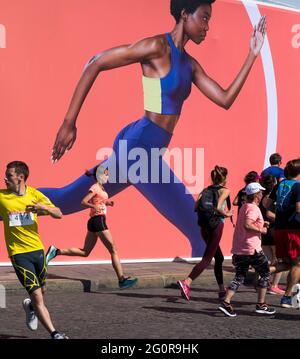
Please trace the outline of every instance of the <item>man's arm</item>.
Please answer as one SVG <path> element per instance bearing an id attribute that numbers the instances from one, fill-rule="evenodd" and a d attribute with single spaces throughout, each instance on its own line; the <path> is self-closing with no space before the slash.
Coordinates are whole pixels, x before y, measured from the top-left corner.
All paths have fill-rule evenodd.
<path id="1" fill-rule="evenodd" d="M 62 214 L 61 210 L 57 207 L 44 204 L 36 201 L 32 201 L 33 204 L 26 207 L 26 210 L 34 213 L 46 215 L 49 215 L 53 218 L 57 219 L 61 219 L 63 215 Z"/>

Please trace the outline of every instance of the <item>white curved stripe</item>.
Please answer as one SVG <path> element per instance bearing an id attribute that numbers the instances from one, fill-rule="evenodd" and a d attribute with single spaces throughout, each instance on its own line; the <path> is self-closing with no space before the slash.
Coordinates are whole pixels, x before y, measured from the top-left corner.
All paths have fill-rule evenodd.
<path id="1" fill-rule="evenodd" d="M 277 99 L 276 82 L 274 69 L 271 51 L 268 39 L 266 35 L 264 45 L 261 51 L 261 54 L 265 78 L 267 99 L 268 120 L 267 133 L 266 151 L 265 153 L 264 168 L 269 167 L 269 157 L 272 153 L 276 152 L 278 131 L 278 106 Z M 246 0 L 242 0 L 248 15 L 253 26 L 257 24 L 261 16 L 258 7 L 255 3 Z"/>
<path id="2" fill-rule="evenodd" d="M 282 4 L 268 3 L 263 1 L 255 0 L 247 0 L 253 2 L 256 4 L 261 5 L 267 7 L 289 11 L 294 12 L 300 13 L 300 9 L 295 7 L 293 7 L 293 5 L 290 6 Z M 242 2 L 245 0 L 238 0 L 236 1 Z"/>

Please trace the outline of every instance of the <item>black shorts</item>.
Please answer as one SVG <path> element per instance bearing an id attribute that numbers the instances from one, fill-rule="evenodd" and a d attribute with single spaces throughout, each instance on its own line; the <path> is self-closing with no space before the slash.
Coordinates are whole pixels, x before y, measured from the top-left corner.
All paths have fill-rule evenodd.
<path id="1" fill-rule="evenodd" d="M 47 270 L 45 259 L 44 251 L 42 250 L 32 251 L 32 252 L 18 254 L 11 256 L 11 261 L 17 276 L 20 282 L 29 294 L 33 292 L 37 289 L 42 287 L 46 284 Z"/>
<path id="2" fill-rule="evenodd" d="M 99 216 L 94 216 L 90 218 L 87 224 L 87 228 L 89 232 L 101 232 L 108 229 L 106 222 L 106 216 L 104 215 L 97 215 Z"/>
<path id="3" fill-rule="evenodd" d="M 261 242 L 262 246 L 275 246 L 275 241 L 273 236 L 272 235 L 267 233 L 266 235 L 264 234 L 261 235 Z"/>
<path id="4" fill-rule="evenodd" d="M 267 233 L 268 234 L 262 234 L 261 237 L 261 244 L 264 246 L 275 246 L 274 232 L 273 227 L 268 228 Z"/>

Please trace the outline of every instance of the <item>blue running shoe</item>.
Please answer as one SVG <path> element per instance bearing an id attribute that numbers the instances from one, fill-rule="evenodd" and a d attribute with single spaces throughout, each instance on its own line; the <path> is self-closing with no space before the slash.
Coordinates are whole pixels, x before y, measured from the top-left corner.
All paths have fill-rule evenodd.
<path id="1" fill-rule="evenodd" d="M 119 281 L 119 287 L 120 289 L 124 289 L 129 288 L 135 285 L 138 281 L 138 279 L 136 278 L 126 277 L 121 281 Z"/>
<path id="2" fill-rule="evenodd" d="M 290 296 L 283 296 L 281 299 L 281 307 L 286 308 L 292 308 L 292 297 Z"/>

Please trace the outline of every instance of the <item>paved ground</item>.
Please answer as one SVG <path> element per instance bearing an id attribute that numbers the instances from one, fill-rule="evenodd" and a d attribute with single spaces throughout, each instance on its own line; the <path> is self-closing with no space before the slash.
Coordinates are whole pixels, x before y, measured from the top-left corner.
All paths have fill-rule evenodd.
<path id="1" fill-rule="evenodd" d="M 276 308 L 277 314 L 270 316 L 257 315 L 254 311 L 257 296 L 252 287 L 243 287 L 233 300 L 234 305 L 238 314 L 237 318 L 228 318 L 217 310 L 218 304 L 216 287 L 212 286 L 198 286 L 193 289 L 191 302 L 182 299 L 177 288 L 157 289 L 134 289 L 85 293 L 63 292 L 59 293 L 53 292 L 47 294 L 47 305 L 55 323 L 58 329 L 64 331 L 73 339 L 213 339 L 300 339 L 299 321 L 300 317 L 300 311 L 295 309 L 284 309 L 279 306 L 279 296 L 269 295 L 266 300 Z M 40 326 L 37 332 L 30 332 L 25 325 L 25 314 L 21 305 L 24 295 L 17 292 L 10 292 L 7 297 L 7 309 L 1 309 L 1 321 L 0 338 L 48 338 L 48 333 Z"/>
<path id="2" fill-rule="evenodd" d="M 187 302 L 181 298 L 176 281 L 185 277 L 191 270 L 194 264 L 185 262 L 124 264 L 125 273 L 139 278 L 139 283 L 137 287 L 122 291 L 118 289 L 116 278 L 110 265 L 50 266 L 47 297 L 47 305 L 57 329 L 64 331 L 73 339 L 82 339 L 61 342 L 45 341 L 35 341 L 36 338 L 49 338 L 48 333 L 40 326 L 37 332 L 29 332 L 25 325 L 25 315 L 21 304 L 26 293 L 17 280 L 12 267 L 0 267 L 0 283 L 6 288 L 6 308 L 0 308 L 0 340 L 1 354 L 7 352 L 10 356 L 14 353 L 21 356 L 32 355 L 32 347 L 38 351 L 52 353 L 51 357 L 60 358 L 80 353 L 89 358 L 113 358 L 136 358 L 140 357 L 155 358 L 159 356 L 159 350 L 165 350 L 163 357 L 198 358 L 201 353 L 212 353 L 221 354 L 226 350 L 230 351 L 241 342 L 234 339 L 264 339 L 249 346 L 249 350 L 258 350 L 258 344 L 263 342 L 263 348 L 259 348 L 260 352 L 264 349 L 275 351 L 279 342 L 275 341 L 265 343 L 267 339 L 277 339 L 281 338 L 300 339 L 299 321 L 300 311 L 294 309 L 288 310 L 279 307 L 279 297 L 269 295 L 267 299 L 270 304 L 274 305 L 277 311 L 276 315 L 269 317 L 258 316 L 253 312 L 256 295 L 251 284 L 253 273 L 249 273 L 247 281 L 249 286 L 243 287 L 233 300 L 238 316 L 234 318 L 227 318 L 217 310 L 218 303 L 216 287 L 212 265 L 194 282 L 191 301 Z M 169 343 L 178 344 L 180 351 L 185 343 L 191 350 L 195 344 L 198 352 L 181 352 L 171 355 L 168 347 Z M 115 345 L 115 350 L 121 350 L 124 343 L 129 346 L 136 347 L 135 353 L 123 353 L 119 354 L 105 353 Z M 230 261 L 225 261 L 224 266 L 224 282 L 228 283 L 234 275 Z M 248 340 L 242 344 L 244 350 L 249 344 Z M 153 346 L 157 343 L 157 353 L 153 353 Z M 223 342 L 212 342 L 206 339 L 217 339 Z M 5 339 L 14 339 L 15 346 Z M 21 339 L 31 339 L 25 342 Z"/>
<path id="3" fill-rule="evenodd" d="M 116 277 L 110 264 L 102 264 L 98 265 L 82 265 L 60 266 L 49 266 L 48 285 L 49 291 L 75 291 L 80 292 L 94 290 L 92 291 L 116 289 L 118 288 Z M 189 274 L 195 263 L 190 263 L 177 259 L 177 261 L 168 263 L 151 263 L 123 264 L 125 275 L 137 276 L 139 280 L 138 288 L 160 288 L 167 287 L 179 279 L 183 279 Z M 4 285 L 7 290 L 23 290 L 12 267 L 0 267 L 0 284 Z M 215 283 L 214 275 L 212 265 L 207 270 L 203 272 L 200 278 L 195 281 L 195 285 L 200 281 L 208 284 Z M 233 268 L 230 260 L 224 261 L 224 283 L 229 282 L 233 276 Z"/>

